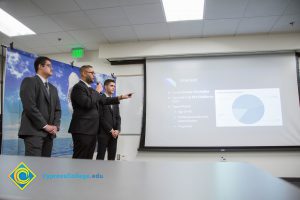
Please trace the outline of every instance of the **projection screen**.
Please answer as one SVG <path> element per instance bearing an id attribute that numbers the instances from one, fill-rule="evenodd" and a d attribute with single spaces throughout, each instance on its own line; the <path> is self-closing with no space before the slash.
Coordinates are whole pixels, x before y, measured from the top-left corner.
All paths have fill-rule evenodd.
<path id="1" fill-rule="evenodd" d="M 197 149 L 228 149 L 290 147 L 300 147 L 300 117 L 297 72 L 297 65 L 295 53 L 271 54 L 201 57 L 181 58 L 153 59 L 146 60 L 145 75 L 145 106 L 144 134 L 141 142 L 140 149 L 162 148 Z"/>

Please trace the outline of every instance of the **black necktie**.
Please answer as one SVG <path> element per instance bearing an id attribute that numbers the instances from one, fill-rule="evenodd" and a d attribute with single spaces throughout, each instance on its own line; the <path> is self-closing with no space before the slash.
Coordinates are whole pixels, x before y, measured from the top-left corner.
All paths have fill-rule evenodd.
<path id="1" fill-rule="evenodd" d="M 45 82 L 44 84 L 46 88 L 46 90 L 49 96 L 50 94 L 48 82 Z"/>

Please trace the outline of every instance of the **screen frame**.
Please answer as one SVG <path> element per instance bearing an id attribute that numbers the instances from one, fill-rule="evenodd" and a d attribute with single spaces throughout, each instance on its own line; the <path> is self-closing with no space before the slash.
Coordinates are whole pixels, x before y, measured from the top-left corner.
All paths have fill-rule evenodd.
<path id="1" fill-rule="evenodd" d="M 137 151 L 142 151 L 165 152 L 253 152 L 258 151 L 258 152 L 262 151 L 266 152 L 267 151 L 300 151 L 300 146 L 233 146 L 223 146 L 207 147 L 203 146 L 191 147 L 167 147 L 149 146 L 145 146 L 146 130 L 146 109 L 147 111 L 146 105 L 147 89 L 146 91 L 147 85 L 147 73 L 146 58 L 143 64 L 144 70 L 144 93 L 143 112 L 142 127 L 139 147 Z M 295 55 L 296 64 L 297 78 L 298 94 L 299 100 L 300 105 L 300 72 L 299 65 L 300 53 L 294 51 Z M 242 54 L 245 55 L 254 55 L 252 54 Z M 269 53 L 274 55 L 274 52 Z M 228 56 L 234 56 L 233 54 Z"/>

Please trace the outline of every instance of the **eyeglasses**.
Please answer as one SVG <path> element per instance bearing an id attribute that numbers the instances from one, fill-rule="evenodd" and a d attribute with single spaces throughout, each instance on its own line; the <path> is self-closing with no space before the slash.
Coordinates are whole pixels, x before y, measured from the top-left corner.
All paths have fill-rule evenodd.
<path id="1" fill-rule="evenodd" d="M 42 66 L 48 66 L 46 67 L 52 68 L 52 65 L 50 64 L 45 64 Z"/>
<path id="2" fill-rule="evenodd" d="M 86 71 L 86 73 L 91 73 L 89 74 L 95 75 L 95 72 L 90 72 Z"/>

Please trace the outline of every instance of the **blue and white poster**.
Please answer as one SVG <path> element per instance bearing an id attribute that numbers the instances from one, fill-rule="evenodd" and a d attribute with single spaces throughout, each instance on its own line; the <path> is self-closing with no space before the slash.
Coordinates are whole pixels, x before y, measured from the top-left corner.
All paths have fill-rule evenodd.
<path id="1" fill-rule="evenodd" d="M 8 155 L 24 155 L 24 144 L 23 140 L 18 138 L 18 132 L 20 124 L 22 110 L 23 110 L 19 94 L 22 80 L 26 77 L 35 75 L 34 62 L 37 55 L 14 49 L 7 49 L 5 67 L 4 95 L 3 104 L 3 130 L 2 153 Z M 61 121 L 61 126 L 56 139 L 54 139 L 54 144 L 52 152 L 52 156 L 57 157 L 70 157 L 73 152 L 73 145 L 71 136 L 68 132 L 69 125 L 71 120 L 72 112 L 72 107 L 70 99 L 70 92 L 72 88 L 79 80 L 80 75 L 79 68 L 60 62 L 53 60 L 51 60 L 53 68 L 53 75 L 49 78 L 49 82 L 56 86 L 60 100 L 62 112 Z M 103 84 L 104 80 L 108 78 L 112 78 L 111 76 L 104 74 L 96 74 L 96 79 Z"/>

